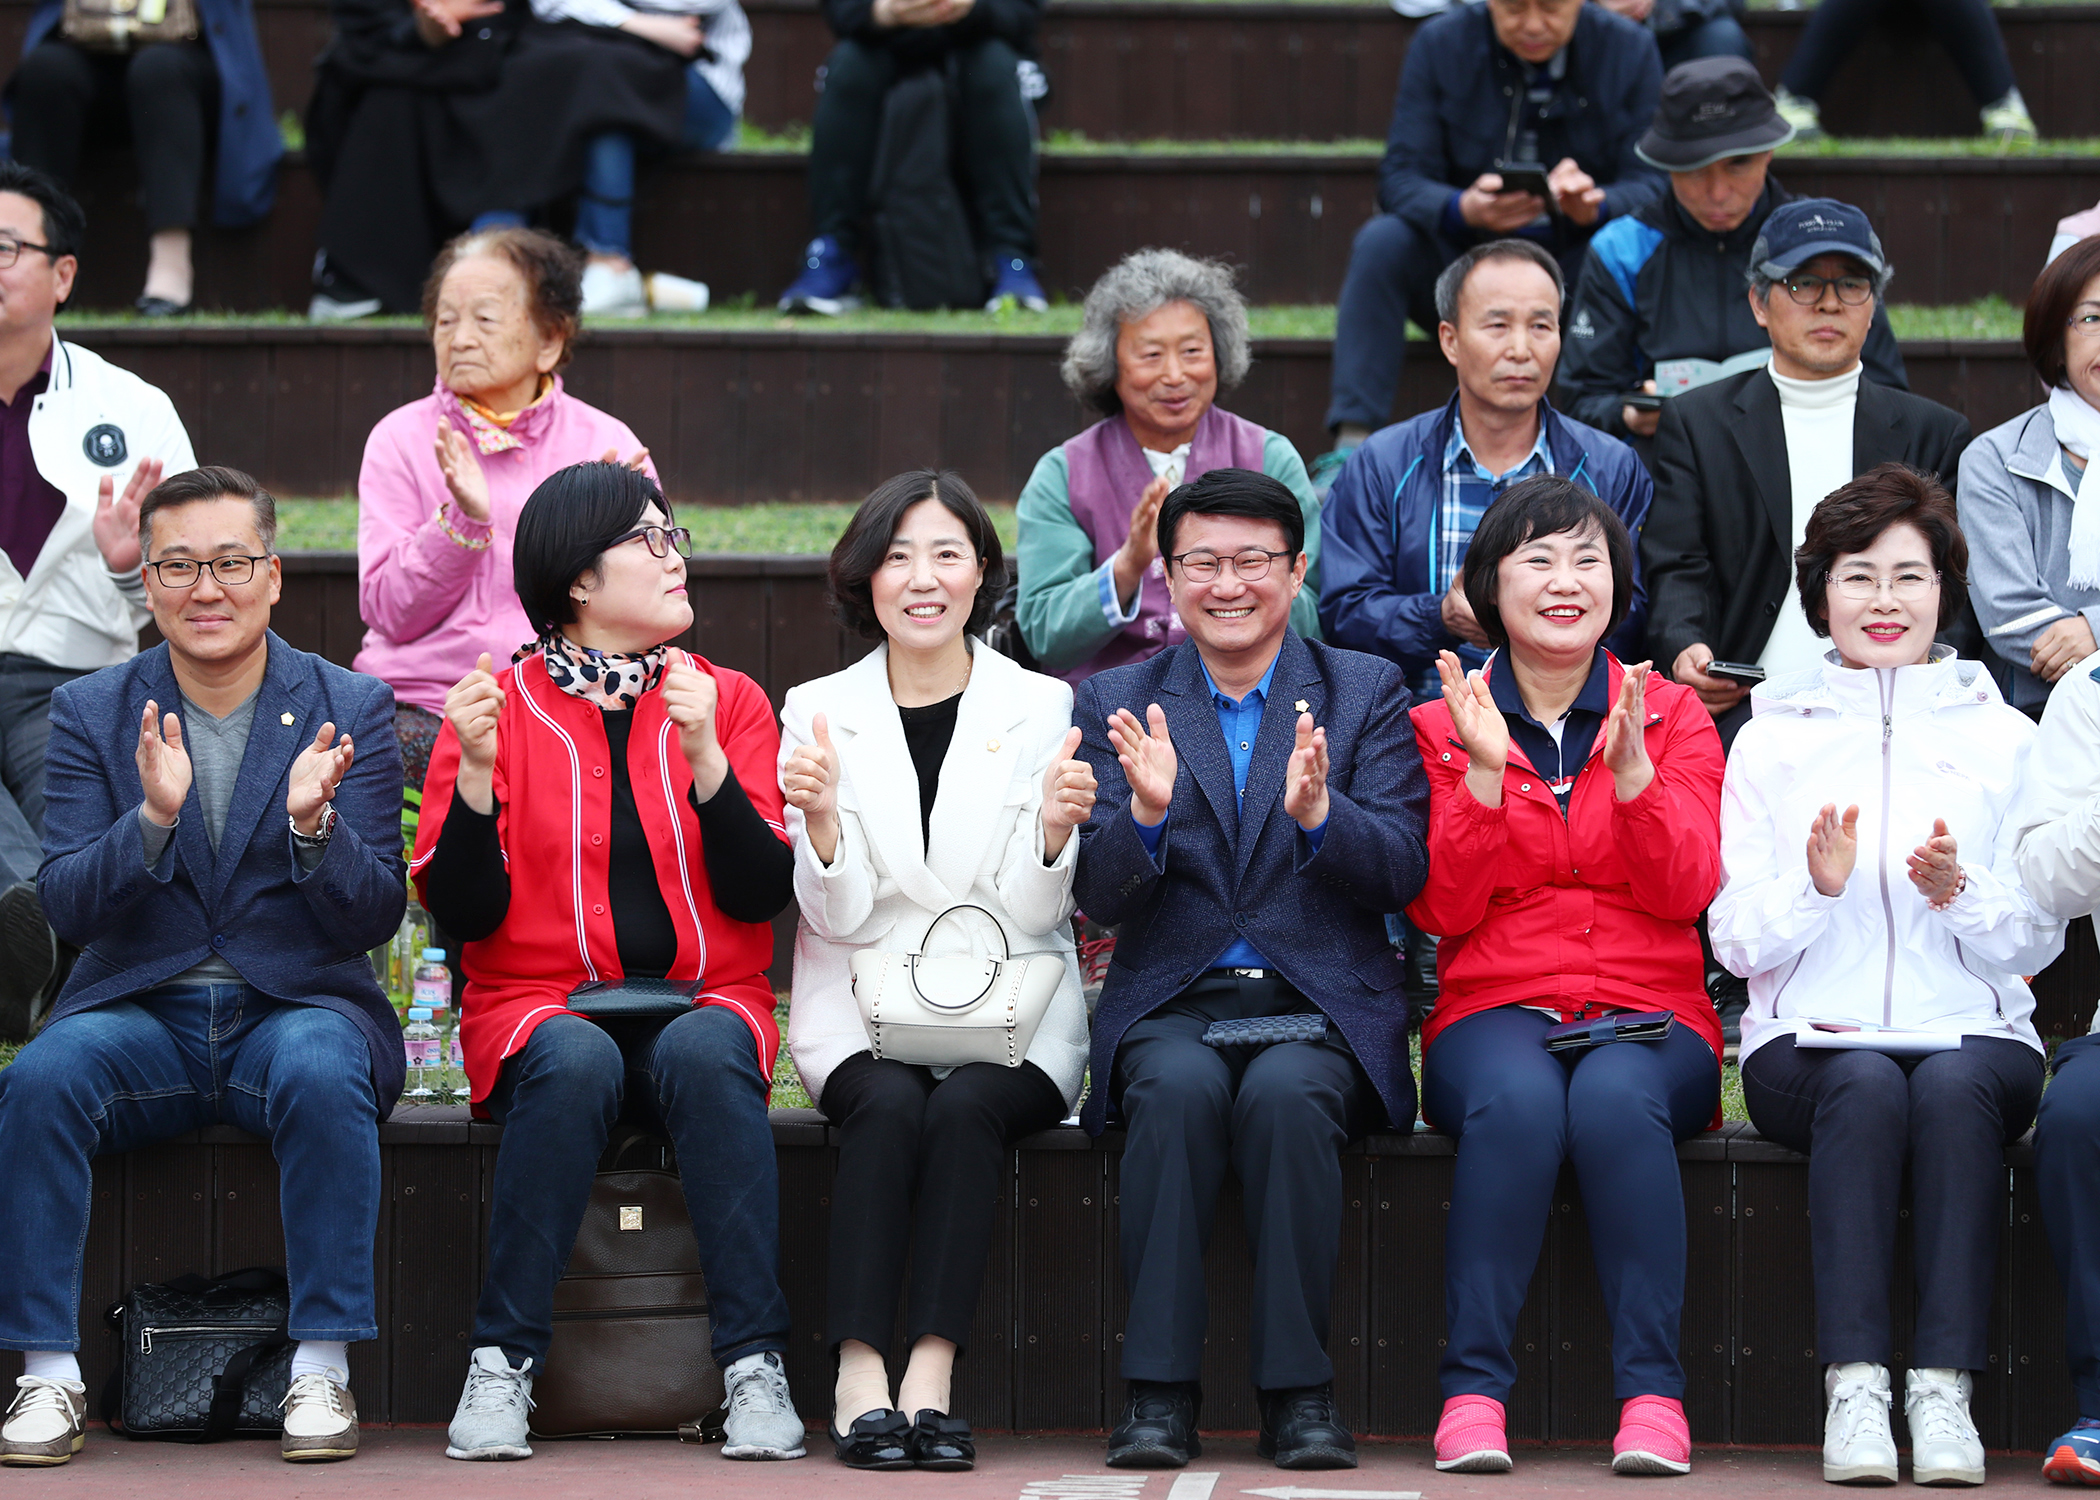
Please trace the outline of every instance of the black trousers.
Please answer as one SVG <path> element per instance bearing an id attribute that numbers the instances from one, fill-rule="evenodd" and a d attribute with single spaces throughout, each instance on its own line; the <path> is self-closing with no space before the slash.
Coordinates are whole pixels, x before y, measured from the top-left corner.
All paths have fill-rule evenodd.
<path id="1" fill-rule="evenodd" d="M 148 232 L 196 226 L 210 129 L 218 107 L 219 80 L 207 46 L 200 42 L 154 44 L 129 54 L 91 53 L 53 36 L 24 57 L 14 77 L 12 153 L 16 160 L 44 171 L 71 189 L 76 180 L 83 146 L 89 139 L 130 141 L 136 154 Z"/>
<path id="2" fill-rule="evenodd" d="M 825 1082 L 819 1106 L 840 1133 L 840 1152 L 833 1190 L 827 1312 L 830 1348 L 852 1338 L 887 1354 L 891 1346 L 907 1255 L 911 1264 L 905 1347 L 930 1334 L 965 1347 L 987 1261 L 995 1218 L 1006 1191 L 1006 1153 L 1020 1137 L 1054 1126 L 1066 1115 L 1065 1099 L 1037 1065 L 968 1064 L 939 1079 L 931 1069 L 862 1053 L 841 1062 Z"/>
<path id="3" fill-rule="evenodd" d="M 1797 1048 L 1790 1035 L 1760 1046 L 1741 1067 L 1749 1114 L 1760 1133 L 1810 1157 L 1809 1184 L 1819 1363 L 1889 1362 L 1891 1298 L 1900 1191 L 1906 1162 L 1910 1165 L 1917 1301 L 1910 1367 L 1986 1369 L 1987 1327 L 2007 1176 L 2002 1151 L 2032 1123 L 2043 1088 L 2044 1059 L 2026 1044 L 2006 1038 L 1968 1037 L 1960 1049 L 1913 1057 Z"/>
<path id="4" fill-rule="evenodd" d="M 1116 1057 L 1113 1086 L 1127 1129 L 1120 1184 L 1121 1256 L 1130 1305 L 1121 1362 L 1127 1380 L 1193 1381 L 1199 1378 L 1207 1319 L 1204 1261 L 1228 1164 L 1243 1185 L 1245 1227 L 1254 1261 L 1250 1349 L 1254 1385 L 1270 1390 L 1322 1384 L 1334 1375 L 1325 1347 L 1342 1212 L 1341 1147 L 1376 1124 L 1383 1109 L 1376 1088 L 1332 1024 L 1321 1042 L 1279 1044 L 1254 1052 L 1208 1048 L 1199 1038 L 1212 1019 L 1313 1011 L 1310 1002 L 1279 980 L 1237 980 L 1215 971 L 1124 1032 Z"/>
<path id="5" fill-rule="evenodd" d="M 992 38 L 957 47 L 963 114 L 958 124 L 964 199 L 976 227 L 980 250 L 993 257 L 1036 258 L 1038 213 L 1035 179 L 1033 114 L 1019 87 L 1017 53 L 1003 40 Z M 869 211 L 868 195 L 881 125 L 884 98 L 899 75 L 899 63 L 891 50 L 840 40 L 827 59 L 823 88 L 814 111 L 809 180 L 813 234 L 836 237 L 849 248 L 857 248 L 859 227 Z"/>
<path id="6" fill-rule="evenodd" d="M 1980 106 L 1995 103 L 2015 86 L 2005 43 L 1986 0 L 1915 0 L 1916 6 L 1961 73 Z M 1891 0 L 1824 0 L 1815 7 L 1782 75 L 1781 84 L 1799 97 L 1821 102 L 1833 74 Z"/>

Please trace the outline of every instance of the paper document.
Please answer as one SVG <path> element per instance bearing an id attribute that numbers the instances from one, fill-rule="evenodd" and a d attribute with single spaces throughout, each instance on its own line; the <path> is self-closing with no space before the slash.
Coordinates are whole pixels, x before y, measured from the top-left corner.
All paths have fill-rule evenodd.
<path id="1" fill-rule="evenodd" d="M 1721 362 L 1697 359 L 1662 360 L 1655 365 L 1654 378 L 1658 395 L 1672 397 L 1736 374 L 1761 368 L 1770 362 L 1771 350 L 1767 347 L 1749 351 Z"/>

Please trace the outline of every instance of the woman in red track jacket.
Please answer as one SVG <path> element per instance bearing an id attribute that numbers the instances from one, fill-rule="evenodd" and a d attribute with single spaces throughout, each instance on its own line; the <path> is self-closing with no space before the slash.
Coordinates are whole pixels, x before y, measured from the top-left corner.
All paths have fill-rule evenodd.
<path id="1" fill-rule="evenodd" d="M 1424 1031 L 1423 1114 L 1460 1141 L 1446 1246 L 1448 1337 L 1439 1377 L 1446 1400 L 1436 1442 L 1439 1469 L 1508 1470 L 1504 1409 L 1517 1372 L 1509 1347 L 1538 1256 L 1560 1165 L 1571 1160 L 1579 1178 L 1612 1334 L 1615 1392 L 1623 1404 L 1613 1468 L 1622 1473 L 1686 1472 L 1690 1450 L 1677 1348 L 1687 1241 L 1674 1143 L 1716 1122 L 1721 1031 L 1705 990 L 1697 920 L 1720 882 L 1718 810 L 1724 756 L 1709 714 L 1690 690 L 1623 666 L 1598 644 L 1626 615 L 1633 563 L 1629 533 L 1612 510 L 1571 482 L 1548 476 L 1517 483 L 1486 509 L 1463 566 L 1465 598 L 1497 653 L 1470 678 L 1444 653 L 1444 696 L 1412 710 L 1431 789 L 1430 877 L 1408 916 L 1439 939 L 1439 999 Z M 1617 1011 L 1670 1013 L 1668 1035 L 1549 1053 L 1543 1042 L 1551 1027 Z"/>
<path id="2" fill-rule="evenodd" d="M 531 1373 L 548 1358 L 554 1288 L 564 1271 L 612 1125 L 623 1118 L 672 1138 L 712 1305 L 711 1346 L 729 1384 L 727 1457 L 800 1457 L 801 1436 L 781 1367 L 790 1321 L 778 1280 L 777 1174 L 766 1109 L 778 1037 L 765 970 L 772 953 L 771 919 L 792 900 L 792 851 L 783 829 L 776 719 L 757 683 L 667 644 L 692 626 L 685 580 L 690 541 L 648 476 L 609 462 L 557 471 L 527 501 L 516 526 L 513 574 L 538 640 L 498 677 L 487 658 L 451 691 L 425 788 L 412 873 L 437 924 L 463 941 L 462 1050 L 477 1110 L 505 1124 L 495 1168 L 486 1282 L 475 1317 L 470 1368 L 447 1452 L 458 1458 L 524 1457 Z M 588 1020 L 589 986 L 659 980 L 658 1013 Z"/>

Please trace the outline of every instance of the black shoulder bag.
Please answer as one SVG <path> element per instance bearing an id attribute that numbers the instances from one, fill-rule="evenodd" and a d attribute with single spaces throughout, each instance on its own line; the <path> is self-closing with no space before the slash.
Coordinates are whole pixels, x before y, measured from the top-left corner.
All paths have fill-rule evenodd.
<path id="1" fill-rule="evenodd" d="M 106 1311 L 105 1321 L 122 1339 L 120 1360 L 101 1393 L 103 1419 L 129 1437 L 204 1443 L 234 1435 L 273 1436 L 282 1431 L 281 1404 L 288 1389 L 293 1343 L 288 1333 L 289 1291 L 283 1271 L 259 1266 L 208 1279 L 191 1273 L 164 1284 L 141 1284 Z"/>

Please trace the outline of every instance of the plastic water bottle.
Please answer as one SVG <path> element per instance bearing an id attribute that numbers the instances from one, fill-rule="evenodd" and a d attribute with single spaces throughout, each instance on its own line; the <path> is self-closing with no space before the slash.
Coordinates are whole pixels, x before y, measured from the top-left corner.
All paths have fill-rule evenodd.
<path id="1" fill-rule="evenodd" d="M 413 1005 L 408 1012 L 409 1024 L 404 1028 L 403 1037 L 410 1085 L 403 1095 L 404 1099 L 416 1104 L 428 1103 L 435 1095 L 428 1083 L 428 1071 L 435 1062 L 439 1043 L 439 1032 L 432 1023 L 430 1009 Z"/>
<path id="2" fill-rule="evenodd" d="M 420 961 L 413 970 L 411 1005 L 430 1013 L 436 1039 L 432 1045 L 431 1064 L 439 1093 L 451 1096 L 445 1080 L 453 1061 L 455 1028 L 451 1005 L 452 997 L 451 973 L 444 961 L 444 949 L 424 946 L 420 951 Z"/>

